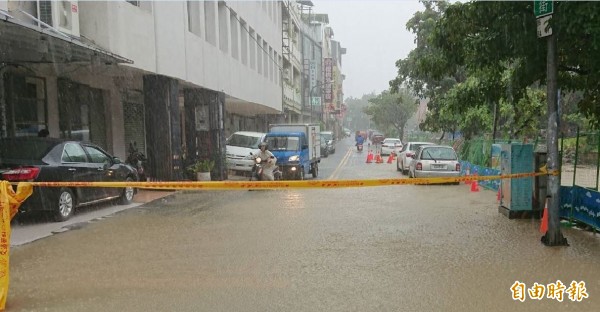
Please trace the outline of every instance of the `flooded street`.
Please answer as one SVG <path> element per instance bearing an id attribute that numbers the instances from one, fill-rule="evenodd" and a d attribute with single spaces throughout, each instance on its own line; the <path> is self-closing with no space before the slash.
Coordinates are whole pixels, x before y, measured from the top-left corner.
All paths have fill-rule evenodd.
<path id="1" fill-rule="evenodd" d="M 6 311 L 476 311 L 594 311 L 600 304 L 600 238 L 592 234 L 573 229 L 563 229 L 571 247 L 549 248 L 540 243 L 539 220 L 509 220 L 498 212 L 494 191 L 470 192 L 469 185 L 419 185 L 347 189 L 183 192 L 50 237 L 11 249 L 11 279 Z M 347 140 L 338 145 L 338 152 L 321 162 L 321 178 L 365 178 L 402 177 L 393 164 L 365 164 L 366 151 L 361 155 L 351 149 Z M 562 303 L 552 299 L 513 301 L 510 288 L 517 280 L 527 285 L 553 283 L 560 279 L 568 288 L 571 281 L 585 281 L 588 297 L 576 303 L 566 297 Z"/>

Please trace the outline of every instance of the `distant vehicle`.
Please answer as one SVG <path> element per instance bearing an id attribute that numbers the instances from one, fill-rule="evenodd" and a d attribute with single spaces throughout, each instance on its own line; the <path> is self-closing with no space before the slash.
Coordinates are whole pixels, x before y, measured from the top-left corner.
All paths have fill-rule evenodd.
<path id="1" fill-rule="evenodd" d="M 385 138 L 383 135 L 383 134 L 378 133 L 374 133 L 371 137 L 371 139 L 370 139 L 372 144 L 381 144 Z"/>
<path id="2" fill-rule="evenodd" d="M 351 133 L 351 130 L 347 128 L 344 128 L 344 134 L 346 137 L 350 137 Z"/>
<path id="3" fill-rule="evenodd" d="M 250 153 L 257 154 L 259 150 L 258 144 L 263 141 L 266 133 L 246 131 L 239 131 L 232 134 L 226 141 L 226 156 L 228 169 L 246 174 L 250 174 L 254 166 L 254 159 L 250 157 Z"/>
<path id="4" fill-rule="evenodd" d="M 321 131 L 321 134 L 325 139 L 329 149 L 329 154 L 334 154 L 335 152 L 335 137 L 332 131 Z"/>
<path id="5" fill-rule="evenodd" d="M 416 150 L 421 146 L 426 145 L 435 145 L 434 143 L 426 142 L 407 142 L 400 151 L 396 160 L 397 166 L 397 171 L 401 171 L 405 176 L 408 172 L 409 165 L 412 160 L 412 156 L 414 155 Z"/>
<path id="6" fill-rule="evenodd" d="M 328 140 L 322 135 L 324 134 L 320 134 L 319 136 L 321 140 L 320 151 L 321 149 L 321 157 L 325 158 L 329 156 L 330 143 L 329 145 L 327 142 Z"/>
<path id="7" fill-rule="evenodd" d="M 402 148 L 402 143 L 400 139 L 394 138 L 385 138 L 382 142 L 381 155 L 389 155 L 393 152 L 397 155 Z"/>
<path id="8" fill-rule="evenodd" d="M 18 138 L 6 138 L 0 139 L 0 173 L 1 179 L 13 182 L 25 181 L 34 182 L 119 182 L 138 181 L 138 174 L 135 168 L 110 155 L 97 145 L 78 141 L 31 137 L 22 137 Z M 26 213 L 41 211 L 51 213 L 55 221 L 65 221 L 73 215 L 75 208 L 103 201 L 118 199 L 121 204 L 128 204 L 132 202 L 136 190 L 132 187 L 121 188 L 85 187 L 34 187 L 33 194 L 20 206 L 19 213 Z"/>
<path id="9" fill-rule="evenodd" d="M 457 154 L 451 146 L 429 145 L 424 145 L 418 148 L 409 166 L 409 177 L 420 178 L 447 177 L 460 177 L 460 165 Z"/>

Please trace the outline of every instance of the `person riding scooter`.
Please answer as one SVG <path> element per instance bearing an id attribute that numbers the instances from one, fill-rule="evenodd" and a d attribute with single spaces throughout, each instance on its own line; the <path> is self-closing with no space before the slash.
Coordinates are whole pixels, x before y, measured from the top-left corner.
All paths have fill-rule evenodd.
<path id="1" fill-rule="evenodd" d="M 356 146 L 358 151 L 361 151 L 363 147 L 364 139 L 361 134 L 356 137 Z"/>
<path id="2" fill-rule="evenodd" d="M 273 172 L 276 167 L 276 163 L 277 159 L 275 157 L 268 149 L 268 144 L 265 142 L 261 142 L 259 145 L 260 151 L 255 155 L 253 155 L 254 159 L 260 157 L 262 161 L 261 160 L 262 166 L 262 180 L 267 180 L 272 181 L 274 180 L 274 176 Z"/>

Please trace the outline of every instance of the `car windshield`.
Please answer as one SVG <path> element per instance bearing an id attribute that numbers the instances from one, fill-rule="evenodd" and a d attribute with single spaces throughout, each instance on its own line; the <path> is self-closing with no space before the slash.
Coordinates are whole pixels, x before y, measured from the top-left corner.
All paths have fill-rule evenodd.
<path id="1" fill-rule="evenodd" d="M 456 154 L 453 149 L 449 148 L 439 148 L 436 147 L 432 148 L 425 148 L 421 154 L 422 154 L 421 159 L 426 160 L 456 160 L 457 158 Z"/>
<path id="2" fill-rule="evenodd" d="M 267 137 L 266 141 L 267 141 L 270 150 L 279 151 L 286 151 L 284 150 L 293 151 L 297 151 L 299 148 L 299 137 L 281 137 L 277 136 L 275 137 Z"/>
<path id="3" fill-rule="evenodd" d="M 330 133 L 321 133 L 321 135 L 322 135 L 324 139 L 328 140 L 332 140 L 333 139 L 333 135 Z"/>
<path id="4" fill-rule="evenodd" d="M 400 140 L 398 139 L 386 139 L 382 142 L 385 143 L 395 144 L 400 143 Z"/>
<path id="5" fill-rule="evenodd" d="M 229 139 L 227 143 L 227 145 L 247 148 L 258 148 L 258 144 L 260 143 L 260 137 L 244 135 L 240 134 L 233 134 Z"/>
<path id="6" fill-rule="evenodd" d="M 35 160 L 40 160 L 57 144 L 54 142 L 39 140 L 32 141 L 15 139 L 15 140 L 8 139 L 0 141 L 0 162 L 4 159 Z"/>

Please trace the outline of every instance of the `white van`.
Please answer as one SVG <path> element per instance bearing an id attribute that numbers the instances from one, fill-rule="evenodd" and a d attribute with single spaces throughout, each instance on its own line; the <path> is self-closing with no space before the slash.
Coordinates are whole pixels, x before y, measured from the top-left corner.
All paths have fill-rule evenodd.
<path id="1" fill-rule="evenodd" d="M 251 151 L 254 155 L 259 152 L 258 144 L 264 140 L 265 134 L 266 133 L 245 131 L 238 131 L 233 134 L 227 139 L 226 146 L 226 151 L 227 165 L 229 170 L 240 171 L 244 173 L 248 173 L 251 172 L 254 162 L 250 156 Z"/>

